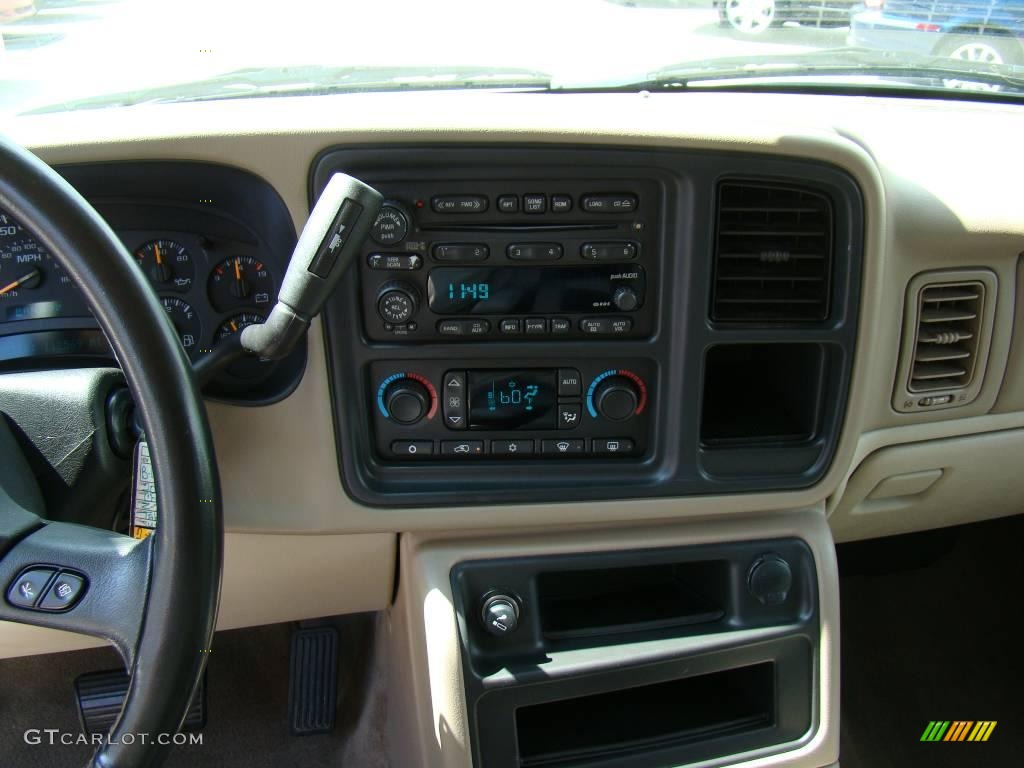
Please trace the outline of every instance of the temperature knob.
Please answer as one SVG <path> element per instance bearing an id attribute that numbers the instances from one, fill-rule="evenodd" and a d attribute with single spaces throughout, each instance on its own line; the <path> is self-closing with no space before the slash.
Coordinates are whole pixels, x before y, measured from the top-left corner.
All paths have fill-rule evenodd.
<path id="1" fill-rule="evenodd" d="M 407 283 L 395 281 L 383 284 L 378 292 L 377 309 L 380 316 L 386 323 L 399 324 L 408 322 L 417 312 L 419 305 L 419 296 L 415 287 Z"/>
<path id="2" fill-rule="evenodd" d="M 597 387 L 593 395 L 593 403 L 599 414 L 610 421 L 625 421 L 635 414 L 640 401 L 640 397 L 635 384 L 632 380 L 624 376 L 612 376 L 603 380 Z"/>
<path id="3" fill-rule="evenodd" d="M 430 393 L 423 385 L 412 379 L 404 378 L 390 384 L 385 391 L 383 400 L 391 419 L 400 424 L 409 425 L 417 423 L 429 412 L 431 400 Z"/>

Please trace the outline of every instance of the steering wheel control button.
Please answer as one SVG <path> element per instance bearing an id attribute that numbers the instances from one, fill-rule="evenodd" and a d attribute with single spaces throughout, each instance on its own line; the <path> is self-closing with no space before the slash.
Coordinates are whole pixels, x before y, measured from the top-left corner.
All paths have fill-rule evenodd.
<path id="1" fill-rule="evenodd" d="M 426 440 L 411 441 L 407 440 L 397 440 L 392 443 L 391 447 L 392 453 L 401 458 L 415 458 L 432 455 L 434 451 L 434 441 Z"/>
<path id="2" fill-rule="evenodd" d="M 484 629 L 490 634 L 497 637 L 503 637 L 513 633 L 518 629 L 520 609 L 518 599 L 507 595 L 498 594 L 492 596 L 485 601 L 482 610 L 482 621 Z"/>
<path id="3" fill-rule="evenodd" d="M 585 440 L 581 439 L 546 439 L 542 441 L 542 455 L 564 455 L 583 454 L 585 451 Z"/>
<path id="4" fill-rule="evenodd" d="M 492 440 L 491 445 L 490 454 L 496 456 L 509 456 L 530 455 L 534 453 L 535 447 L 533 439 L 513 439 L 511 440 Z"/>
<path id="5" fill-rule="evenodd" d="M 792 571 L 789 563 L 777 554 L 765 554 L 753 563 L 748 572 L 747 582 L 750 593 L 762 604 L 768 606 L 780 605 L 787 600 L 792 584 Z"/>
<path id="6" fill-rule="evenodd" d="M 467 401 L 465 372 L 459 371 L 450 371 L 444 375 L 442 408 L 444 423 L 449 429 L 462 430 L 467 428 Z"/>
<path id="7" fill-rule="evenodd" d="M 76 604 L 85 591 L 85 580 L 80 576 L 70 572 L 61 572 L 52 583 L 38 606 L 40 610 L 53 611 L 61 611 L 68 610 Z"/>
<path id="8" fill-rule="evenodd" d="M 26 608 L 34 608 L 43 596 L 47 586 L 56 572 L 55 568 L 31 568 L 22 572 L 11 584 L 7 592 L 7 599 L 9 603 L 17 607 Z"/>
<path id="9" fill-rule="evenodd" d="M 488 200 L 486 196 L 478 195 L 442 195 L 433 197 L 431 203 L 433 210 L 437 213 L 447 214 L 464 213 L 484 213 L 488 207 Z"/>
<path id="10" fill-rule="evenodd" d="M 447 456 L 452 456 L 458 458 L 465 458 L 483 455 L 484 451 L 484 444 L 482 440 L 446 440 L 441 442 L 441 454 Z"/>

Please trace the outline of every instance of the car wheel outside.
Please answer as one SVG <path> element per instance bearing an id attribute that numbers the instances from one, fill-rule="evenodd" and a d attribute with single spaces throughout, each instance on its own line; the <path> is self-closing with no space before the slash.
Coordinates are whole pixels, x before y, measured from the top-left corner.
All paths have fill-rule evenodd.
<path id="1" fill-rule="evenodd" d="M 977 36 L 976 39 L 966 39 L 964 34 L 952 34 L 936 50 L 936 54 L 959 60 L 980 64 L 1007 65 L 1017 65 L 1024 64 L 1024 50 L 1018 42 L 1011 37 L 994 35 Z"/>
<path id="2" fill-rule="evenodd" d="M 772 26 L 775 20 L 776 7 L 775 0 L 724 0 L 724 14 L 727 22 L 733 29 L 742 34 L 749 35 L 758 35 L 763 33 Z"/>

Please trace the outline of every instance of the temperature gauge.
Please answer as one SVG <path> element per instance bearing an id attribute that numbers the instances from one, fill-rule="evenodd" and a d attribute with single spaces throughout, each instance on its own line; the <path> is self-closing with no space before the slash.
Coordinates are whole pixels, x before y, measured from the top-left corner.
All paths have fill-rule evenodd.
<path id="1" fill-rule="evenodd" d="M 145 244 L 134 253 L 140 266 L 152 282 L 161 289 L 171 289 L 184 292 L 191 287 L 194 277 L 194 266 L 190 255 L 186 248 L 178 242 L 167 239 L 158 239 Z"/>
<path id="2" fill-rule="evenodd" d="M 160 301 L 172 322 L 178 334 L 183 347 L 191 357 L 198 348 L 202 330 L 199 316 L 188 303 L 177 297 L 161 297 Z"/>
<path id="3" fill-rule="evenodd" d="M 246 327 L 264 322 L 266 318 L 255 312 L 244 312 L 226 319 L 217 330 L 217 339 L 222 339 L 239 333 Z M 269 372 L 270 363 L 259 358 L 250 356 L 233 363 L 227 368 L 227 372 L 235 377 L 245 379 L 255 378 Z"/>

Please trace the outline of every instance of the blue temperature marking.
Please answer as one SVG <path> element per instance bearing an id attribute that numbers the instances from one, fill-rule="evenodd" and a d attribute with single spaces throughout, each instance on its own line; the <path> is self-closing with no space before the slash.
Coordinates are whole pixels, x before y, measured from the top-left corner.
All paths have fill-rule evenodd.
<path id="1" fill-rule="evenodd" d="M 383 401 L 385 391 L 388 385 L 394 381 L 406 377 L 406 373 L 395 373 L 383 380 L 378 389 L 377 396 L 377 404 L 380 411 L 385 418 L 389 418 L 390 415 Z"/>
<path id="2" fill-rule="evenodd" d="M 588 389 L 586 397 L 586 403 L 588 411 L 593 418 L 597 418 L 598 414 L 593 404 L 593 394 L 598 384 L 605 379 L 616 374 L 617 370 L 613 369 L 609 369 L 597 376 L 591 383 Z"/>

